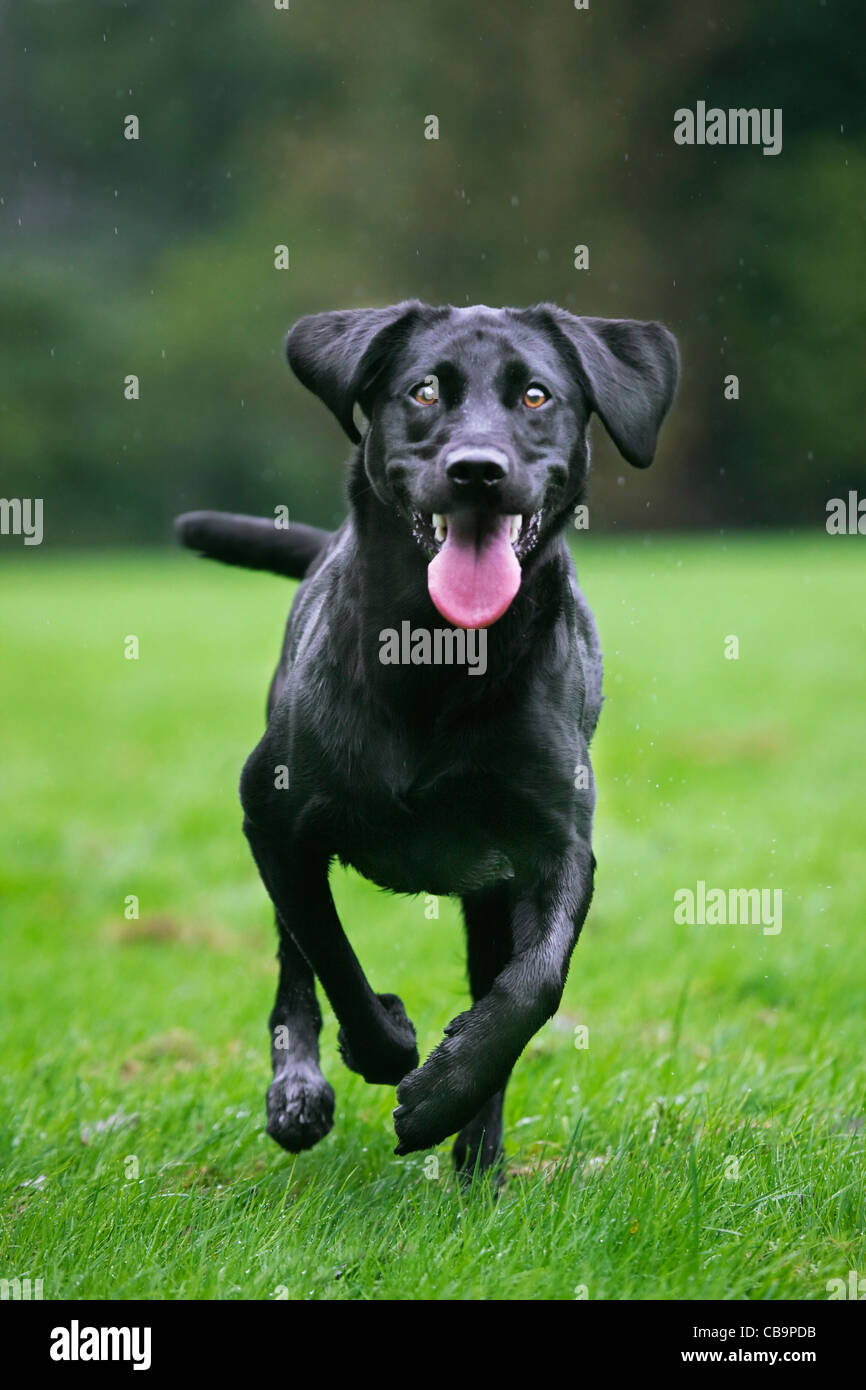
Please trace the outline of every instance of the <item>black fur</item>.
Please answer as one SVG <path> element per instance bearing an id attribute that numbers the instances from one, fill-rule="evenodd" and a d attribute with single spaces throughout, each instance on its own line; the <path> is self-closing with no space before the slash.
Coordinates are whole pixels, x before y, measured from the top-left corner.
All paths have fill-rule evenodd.
<path id="1" fill-rule="evenodd" d="M 176 534 L 181 543 L 205 556 L 245 568 L 260 569 L 298 579 L 302 578 L 308 567 L 332 534 L 319 528 L 294 523 L 285 529 L 276 527 L 274 521 L 262 518 L 211 511 L 198 511 L 180 515 L 175 522 Z"/>
<path id="2" fill-rule="evenodd" d="M 288 338 L 288 359 L 300 380 L 325 402 L 357 445 L 350 471 L 350 516 L 331 537 L 304 527 L 275 534 L 271 524 L 204 513 L 181 520 L 181 538 L 209 555 L 306 577 L 295 599 L 270 697 L 267 731 L 244 768 L 241 784 L 247 838 L 275 908 L 280 942 L 280 980 L 272 1019 L 274 1080 L 268 1095 L 268 1132 L 291 1152 L 311 1146 L 332 1127 L 334 1096 L 318 1064 L 319 1013 L 313 980 L 318 977 L 338 1017 L 343 1060 L 371 1082 L 397 1085 L 397 1153 L 427 1149 L 456 1132 L 455 1159 L 464 1176 L 501 1164 L 502 1099 L 511 1070 L 528 1041 L 558 1007 L 572 951 L 590 904 L 595 863 L 590 842 L 595 795 L 588 750 L 601 704 L 601 659 L 595 625 L 578 585 L 562 531 L 586 491 L 589 416 L 595 411 L 628 461 L 648 466 L 679 374 L 676 341 L 660 324 L 576 318 L 551 304 L 516 310 L 434 308 L 410 301 L 390 308 L 326 313 L 301 320 Z M 327 881 L 334 856 L 389 890 L 460 895 L 466 927 L 472 1007 L 449 1023 L 443 1040 L 420 1068 L 413 1027 L 397 997 L 372 991 L 337 918 Z M 523 581 L 509 608 L 487 631 L 487 671 L 474 679 L 460 666 L 383 665 L 378 658 L 383 628 L 443 628 L 427 589 L 426 570 L 437 544 L 425 519 L 435 513 L 469 516 L 480 532 L 502 514 L 536 518 L 516 543 Z M 411 389 L 433 373 L 440 394 L 433 406 L 415 400 Z M 536 381 L 550 393 L 541 409 L 529 409 L 523 393 Z M 357 404 L 370 420 L 363 440 L 353 420 Z M 575 785 L 580 766 L 587 768 L 588 786 Z"/>

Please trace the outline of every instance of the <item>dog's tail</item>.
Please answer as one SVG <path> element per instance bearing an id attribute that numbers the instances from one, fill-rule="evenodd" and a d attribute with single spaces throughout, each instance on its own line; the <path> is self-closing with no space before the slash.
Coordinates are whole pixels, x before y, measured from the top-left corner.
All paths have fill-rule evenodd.
<path id="1" fill-rule="evenodd" d="M 299 523 L 291 523 L 285 530 L 275 526 L 273 519 L 213 511 L 198 511 L 183 514 L 175 519 L 175 532 L 180 543 L 210 558 L 246 568 L 263 570 L 293 578 L 302 578 L 310 564 L 330 539 L 331 532 Z"/>

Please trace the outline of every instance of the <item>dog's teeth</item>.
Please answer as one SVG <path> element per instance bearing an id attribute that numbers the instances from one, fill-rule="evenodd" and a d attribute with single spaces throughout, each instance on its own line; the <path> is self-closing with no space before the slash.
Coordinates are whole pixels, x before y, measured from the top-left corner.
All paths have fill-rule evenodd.
<path id="1" fill-rule="evenodd" d="M 432 516 L 432 522 L 434 529 L 435 539 L 439 542 L 444 542 L 447 535 L 447 523 L 445 515 L 433 513 Z"/>
<path id="2" fill-rule="evenodd" d="M 512 544 L 518 539 L 523 525 L 523 517 L 519 515 L 510 517 L 510 526 L 509 539 Z"/>

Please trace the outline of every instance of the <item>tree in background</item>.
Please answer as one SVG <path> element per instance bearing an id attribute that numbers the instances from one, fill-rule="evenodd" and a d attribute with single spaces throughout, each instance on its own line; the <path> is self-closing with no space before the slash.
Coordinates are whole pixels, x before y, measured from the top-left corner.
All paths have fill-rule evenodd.
<path id="1" fill-rule="evenodd" d="M 162 0 L 95 5 L 84 2 L 0 6 L 0 445 L 4 495 L 42 495 L 50 504 L 54 538 L 112 543 L 161 539 L 174 512 L 197 505 L 266 512 L 283 503 L 303 519 L 331 525 L 342 513 L 342 436 L 290 376 L 281 351 L 286 328 L 304 312 L 417 297 L 433 302 L 519 304 L 551 299 L 578 313 L 664 319 L 681 338 L 684 382 L 653 476 L 627 478 L 598 431 L 593 522 L 634 526 L 822 524 L 826 498 L 865 484 L 857 364 L 866 318 L 862 264 L 865 174 L 855 9 L 811 3 L 592 3 L 587 11 L 556 3 L 377 0 L 374 6 L 295 0 L 290 9 L 220 0 L 177 6 Z M 783 109 L 783 150 L 774 157 L 754 147 L 681 147 L 673 141 L 675 109 L 707 105 Z M 127 115 L 139 117 L 139 139 L 123 138 Z M 139 377 L 139 400 L 123 396 L 128 375 Z M 724 399 L 729 374 L 739 378 L 739 400 Z M 275 247 L 288 247 L 289 268 L 275 269 Z M 575 247 L 588 247 L 588 268 L 576 268 Z"/>

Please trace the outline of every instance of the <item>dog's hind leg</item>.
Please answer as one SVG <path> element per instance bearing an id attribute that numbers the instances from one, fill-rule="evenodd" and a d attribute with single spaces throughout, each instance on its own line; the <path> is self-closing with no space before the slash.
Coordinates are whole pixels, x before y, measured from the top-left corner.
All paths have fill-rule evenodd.
<path id="1" fill-rule="evenodd" d="M 476 1002 L 486 995 L 512 955 L 511 906 L 508 885 L 500 885 L 493 889 L 466 895 L 461 899 L 467 940 L 467 968 L 472 999 Z M 503 1109 L 505 1090 L 504 1085 L 481 1108 L 457 1136 L 453 1149 L 454 1162 L 461 1179 L 468 1184 L 474 1175 L 492 1168 L 501 1169 L 504 1154 L 502 1143 Z"/>
<path id="2" fill-rule="evenodd" d="M 289 1152 L 299 1152 L 313 1146 L 328 1133 L 333 1124 L 334 1092 L 319 1070 L 319 1041 L 322 1019 L 316 995 L 313 971 L 299 950 L 286 926 L 277 913 L 279 976 L 276 998 L 269 1022 L 273 1079 L 267 1095 L 267 1133 Z"/>

